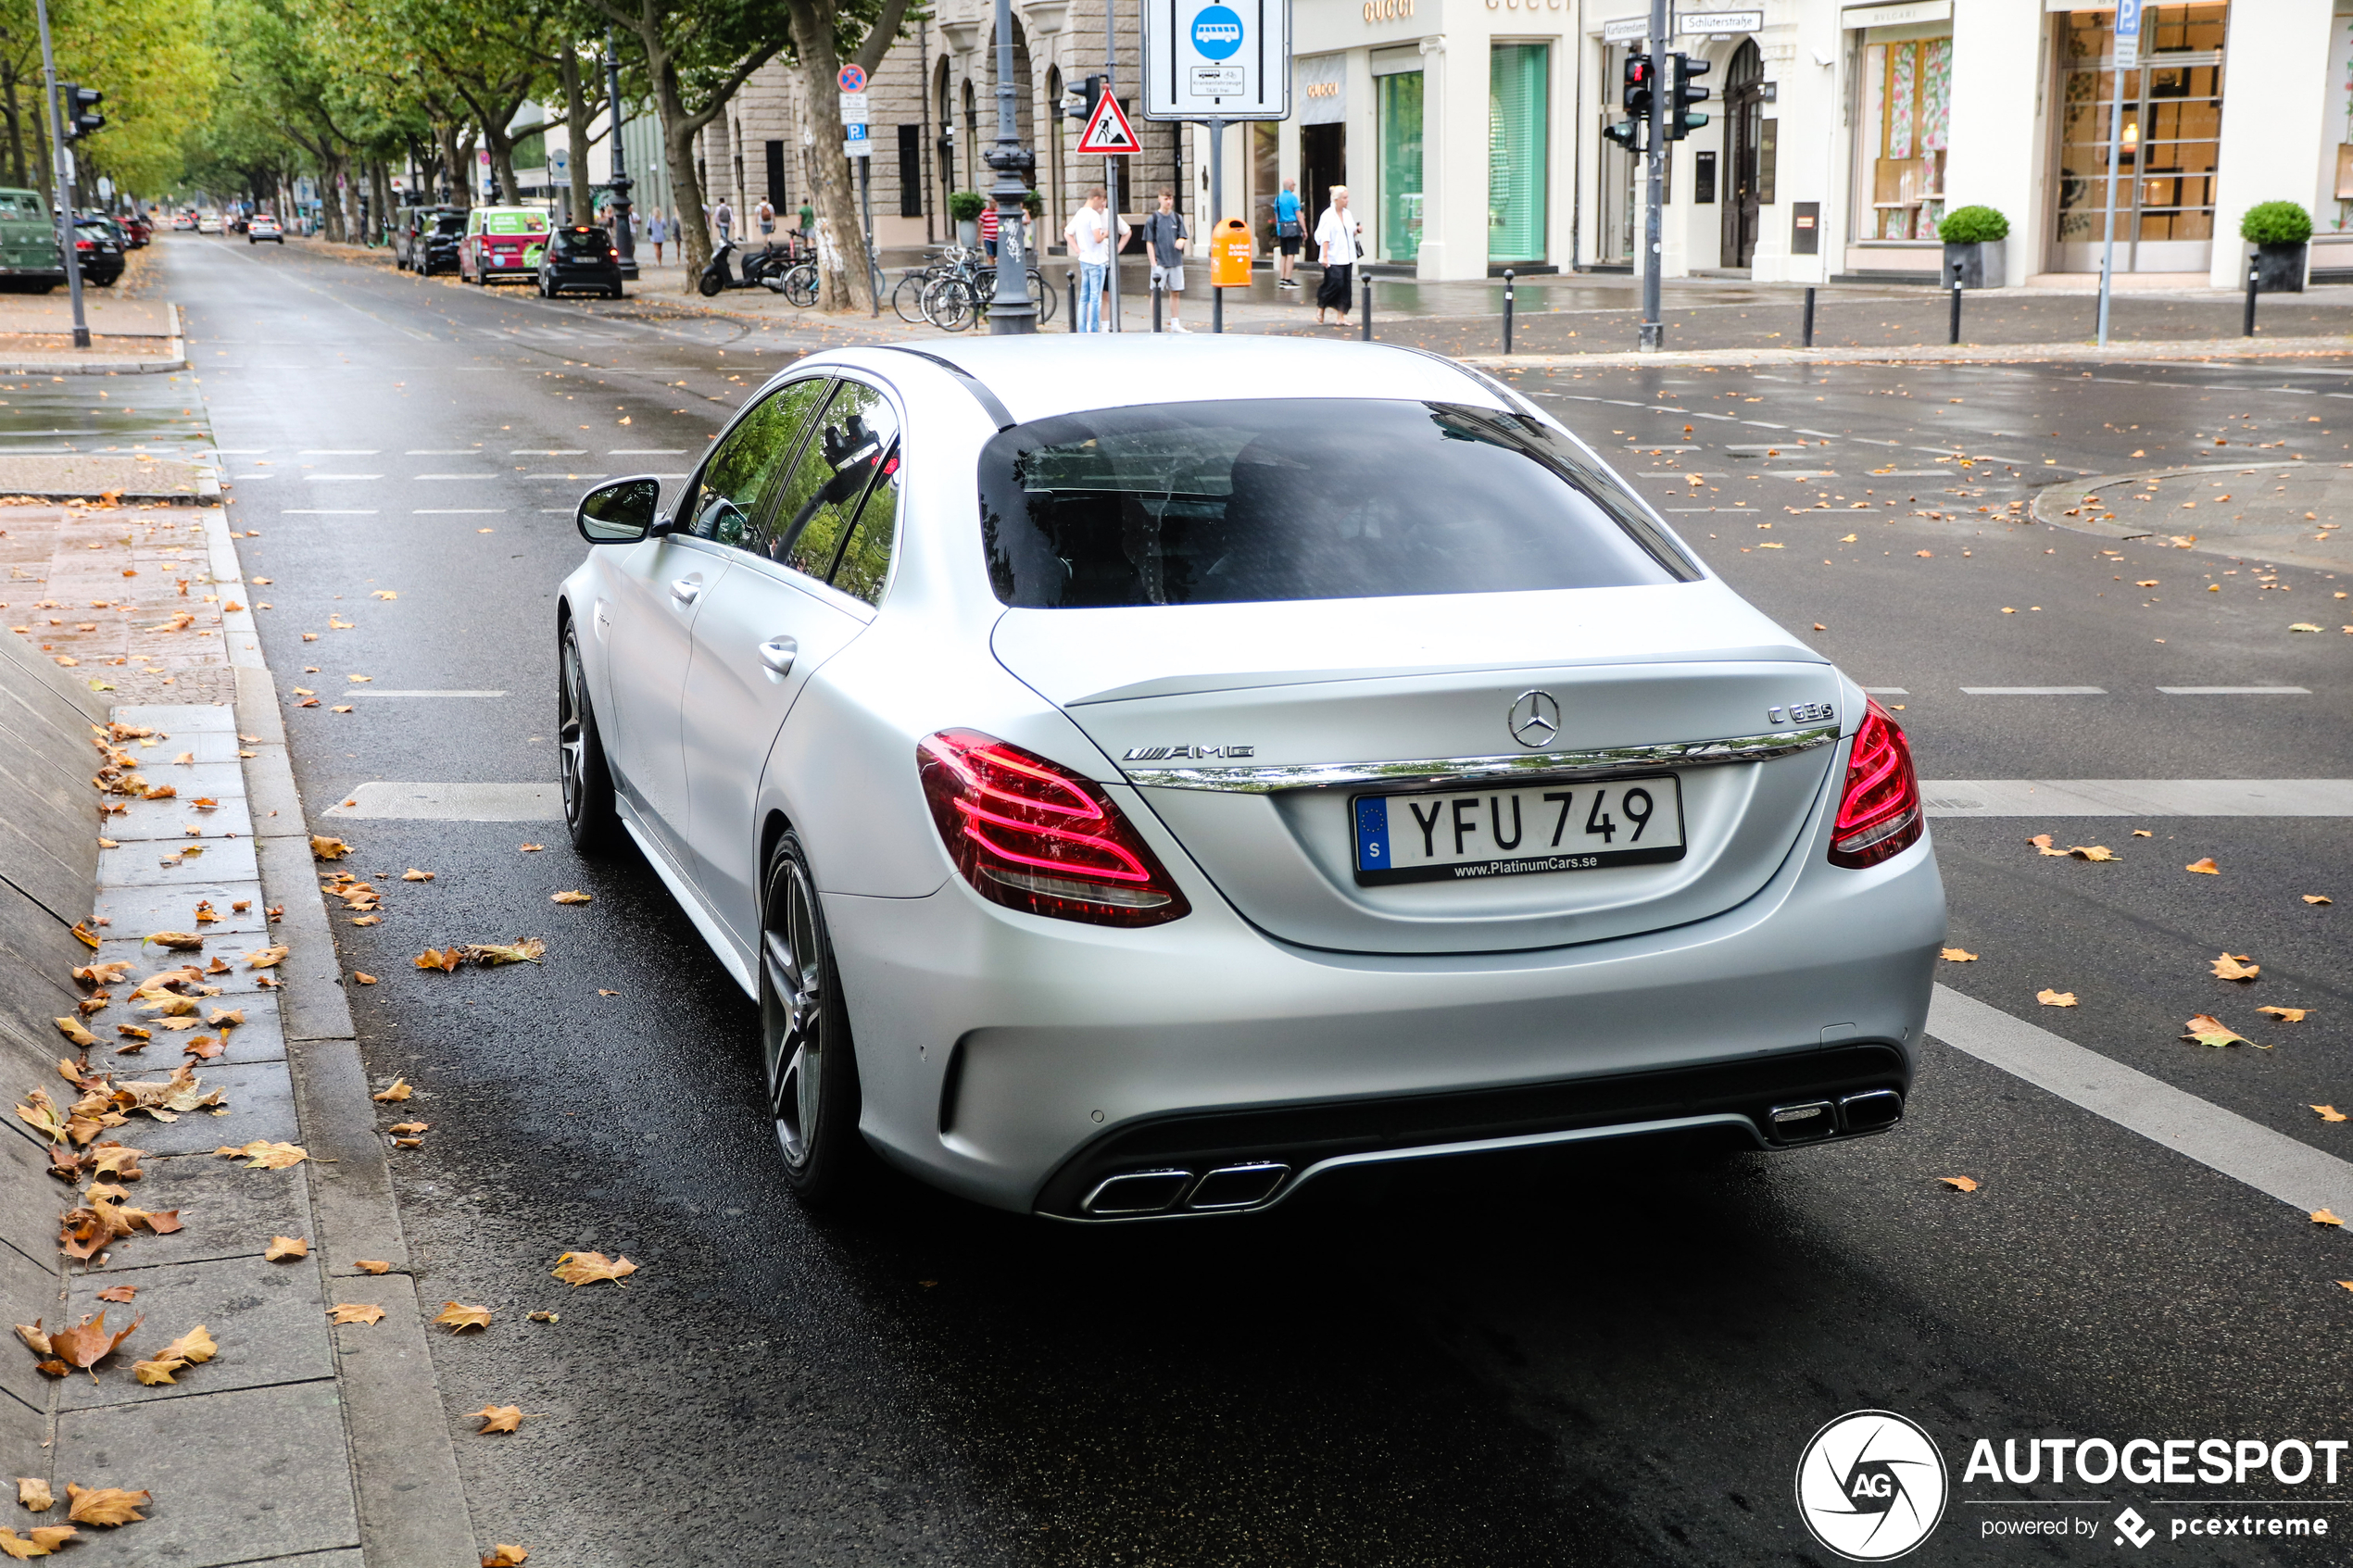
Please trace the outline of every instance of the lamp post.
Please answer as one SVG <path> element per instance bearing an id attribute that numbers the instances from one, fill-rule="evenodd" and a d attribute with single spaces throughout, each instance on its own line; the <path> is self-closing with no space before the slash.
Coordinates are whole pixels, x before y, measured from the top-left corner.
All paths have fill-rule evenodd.
<path id="1" fill-rule="evenodd" d="M 637 280 L 639 272 L 634 251 L 630 194 L 634 183 L 626 172 L 623 138 L 623 103 L 620 91 L 619 68 L 611 28 L 608 28 L 602 63 L 607 76 L 609 134 L 610 141 L 610 169 L 611 207 L 620 270 L 624 280 Z"/>
<path id="2" fill-rule="evenodd" d="M 1035 154 L 1019 141 L 1011 0 L 995 0 L 998 128 L 995 143 L 984 159 L 998 176 L 990 192 L 1000 218 L 996 289 L 988 309 L 991 335 L 1035 333 L 1037 308 L 1026 284 L 1027 260 L 1024 245 L 1025 200 L 1034 179 Z"/>

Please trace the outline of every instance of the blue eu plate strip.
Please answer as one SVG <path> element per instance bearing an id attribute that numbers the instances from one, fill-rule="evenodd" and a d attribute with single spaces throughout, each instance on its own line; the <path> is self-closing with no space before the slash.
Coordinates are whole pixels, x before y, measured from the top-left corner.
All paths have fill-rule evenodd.
<path id="1" fill-rule="evenodd" d="M 1354 801 L 1357 852 L 1357 869 L 1361 871 L 1387 870 L 1390 868 L 1388 809 L 1388 799 L 1381 797 L 1365 797 Z"/>

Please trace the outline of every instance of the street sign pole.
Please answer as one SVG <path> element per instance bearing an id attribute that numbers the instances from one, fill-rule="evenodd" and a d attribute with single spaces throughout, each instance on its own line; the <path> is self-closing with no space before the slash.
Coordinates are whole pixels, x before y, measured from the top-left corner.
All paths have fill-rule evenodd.
<path id="1" fill-rule="evenodd" d="M 859 172 L 862 228 L 866 251 L 870 294 L 870 316 L 879 316 L 881 274 L 875 257 L 871 196 L 872 141 L 870 132 L 870 102 L 866 90 L 866 76 L 862 69 L 853 64 L 843 67 L 837 76 L 842 117 L 846 135 L 845 151 L 856 162 Z"/>
<path id="2" fill-rule="evenodd" d="M 1645 246 L 1639 348 L 1644 352 L 1655 352 L 1663 346 L 1661 303 L 1662 239 L 1667 95 L 1657 80 L 1657 64 L 1664 59 L 1669 34 L 1668 0 L 1652 0 L 1648 47 L 1653 60 L 1651 107 L 1648 130 Z"/>
<path id="3" fill-rule="evenodd" d="M 1214 240 L 1223 220 L 1223 138 L 1227 122 L 1214 119 L 1205 122 L 1211 138 L 1211 214 L 1209 229 Z M 1212 259 L 1212 332 L 1220 335 L 1223 332 L 1223 288 L 1216 286 L 1214 281 L 1214 256 Z"/>
<path id="4" fill-rule="evenodd" d="M 57 98 L 57 81 L 44 0 L 35 0 L 44 66 L 44 96 L 46 101 L 55 166 L 56 197 L 60 208 L 59 241 L 69 292 L 73 347 L 85 349 L 91 347 L 91 337 L 85 320 L 73 200 L 71 156 L 65 140 Z"/>
<path id="5" fill-rule="evenodd" d="M 1210 210 L 1206 231 L 1212 242 L 1212 275 L 1214 279 L 1216 239 L 1224 231 L 1223 137 L 1232 123 L 1289 119 L 1290 111 L 1291 22 L 1290 0 L 1145 0 L 1143 107 L 1147 119 L 1202 123 L 1209 132 Z M 1213 280 L 1211 291 L 1214 332 L 1223 331 L 1223 292 Z"/>
<path id="6" fill-rule="evenodd" d="M 1118 201 L 1120 189 L 1114 155 L 1105 154 L 1105 173 L 1111 257 L 1107 279 L 1109 330 L 1115 332 L 1123 330 L 1120 298 L 1120 248 L 1117 232 L 1121 218 Z M 1117 6 L 1105 4 L 1105 51 L 1103 69 L 1103 93 L 1115 103 L 1115 20 Z M 1076 321 L 1078 302 L 1075 298 L 1069 302 Z"/>
<path id="7" fill-rule="evenodd" d="M 2097 345 L 2105 348 L 2109 337 L 2112 269 L 2124 92 L 2128 74 L 2136 75 L 2142 0 L 2118 0 L 2113 45 L 2115 69 L 2111 109 L 2107 181 L 2105 228 L 2097 314 Z"/>

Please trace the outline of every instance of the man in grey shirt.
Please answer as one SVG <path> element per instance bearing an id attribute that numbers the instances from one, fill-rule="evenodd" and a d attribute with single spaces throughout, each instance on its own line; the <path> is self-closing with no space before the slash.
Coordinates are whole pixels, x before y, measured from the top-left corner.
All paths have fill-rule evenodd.
<path id="1" fill-rule="evenodd" d="M 1151 283 L 1167 291 L 1169 331 L 1187 332 L 1177 316 L 1185 282 L 1183 262 L 1190 239 L 1185 221 L 1176 208 L 1174 188 L 1164 185 L 1158 190 L 1158 209 L 1147 217 L 1143 230 L 1151 264 Z"/>

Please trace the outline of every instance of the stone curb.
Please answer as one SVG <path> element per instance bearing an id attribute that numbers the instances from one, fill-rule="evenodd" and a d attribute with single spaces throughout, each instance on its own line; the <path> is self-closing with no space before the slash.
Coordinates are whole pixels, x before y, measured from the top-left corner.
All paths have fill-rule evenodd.
<path id="1" fill-rule="evenodd" d="M 1635 366 L 1702 366 L 1876 364 L 1954 364 L 2064 360 L 2106 362 L 2198 360 L 2339 356 L 2353 354 L 2353 338 L 2215 339 L 2110 344 L 2105 350 L 2091 343 L 2052 343 L 1998 345 L 1899 345 L 1888 347 L 1769 347 L 1642 352 L 1490 354 L 1456 356 L 1459 363 L 1485 370 Z"/>
<path id="2" fill-rule="evenodd" d="M 235 712 L 240 734 L 255 736 L 245 769 L 264 897 L 283 909 L 281 935 L 293 950 L 281 971 L 280 1008 L 297 1115 L 308 1160 L 316 1255 L 339 1298 L 386 1307 L 381 1323 L 333 1329 L 364 1559 L 394 1568 L 474 1568 L 480 1560 L 416 1298 L 388 1164 L 345 994 L 333 931 L 316 875 L 274 683 L 258 648 L 250 609 L 223 617 L 223 639 L 237 677 Z M 227 517 L 216 510 L 205 518 L 215 589 L 224 596 L 245 585 Z M 359 1258 L 391 1261 L 396 1273 L 371 1278 L 351 1266 Z"/>
<path id="3" fill-rule="evenodd" d="M 2033 493 L 2026 509 L 2031 521 L 2075 533 L 2116 541 L 2171 536 L 2166 529 L 2068 516 L 2058 503 L 2068 495 L 2079 495 L 2111 485 L 2205 473 L 2242 471 L 2250 465 L 2243 460 L 2225 463 L 2188 465 L 2083 477 L 2044 486 Z M 2243 541 L 2198 541 L 2187 548 L 2221 558 L 2239 559 L 2254 557 L 2308 570 L 2336 571 L 2347 570 L 2345 559 L 2247 548 Z M 2347 465 L 2298 459 L 2288 459 L 2254 465 L 2268 469 L 2343 467 Z"/>
<path id="4" fill-rule="evenodd" d="M 190 370 L 190 363 L 184 356 L 177 358 L 96 360 L 81 360 L 69 358 L 44 360 L 23 357 L 0 364 L 0 376 L 40 375 L 158 374 Z"/>

